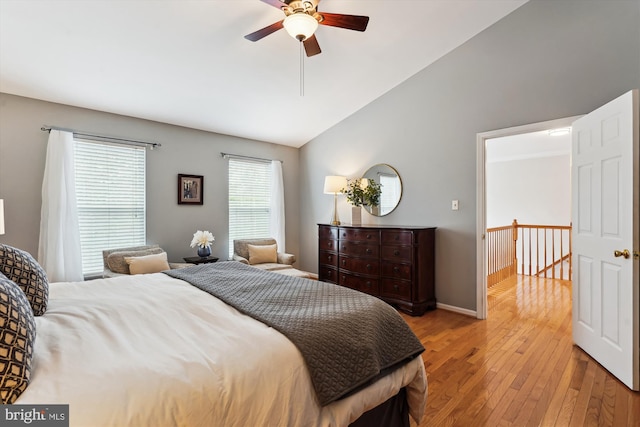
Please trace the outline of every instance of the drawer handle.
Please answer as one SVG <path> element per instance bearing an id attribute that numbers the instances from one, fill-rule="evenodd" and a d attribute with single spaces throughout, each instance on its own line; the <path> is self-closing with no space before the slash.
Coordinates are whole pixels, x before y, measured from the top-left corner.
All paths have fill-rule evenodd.
<path id="1" fill-rule="evenodd" d="M 372 235 L 371 234 L 367 234 L 366 238 L 369 239 L 373 238 L 372 237 Z"/>
<path id="2" fill-rule="evenodd" d="M 400 255 L 400 251 L 396 249 L 395 251 L 394 249 L 394 254 L 395 256 L 399 256 Z"/>
<path id="3" fill-rule="evenodd" d="M 332 255 L 328 255 L 327 259 L 329 260 L 327 261 L 332 261 Z"/>
<path id="4" fill-rule="evenodd" d="M 399 285 L 395 284 L 394 286 L 393 284 L 393 287 L 395 291 L 399 291 Z"/>
<path id="5" fill-rule="evenodd" d="M 393 268 L 394 273 L 396 273 L 400 272 L 400 271 L 399 267 L 395 266 Z"/>
<path id="6" fill-rule="evenodd" d="M 370 281 L 367 281 L 366 284 L 367 287 L 370 288 L 371 288 L 372 285 Z"/>
<path id="7" fill-rule="evenodd" d="M 333 246 L 331 241 L 329 241 L 328 243 L 327 241 L 327 246 L 331 248 Z"/>
<path id="8" fill-rule="evenodd" d="M 346 266 L 346 260 L 342 260 L 342 265 L 345 266 Z"/>
<path id="9" fill-rule="evenodd" d="M 372 252 L 373 251 L 369 248 L 368 248 L 364 251 L 368 254 L 371 254 Z"/>
<path id="10" fill-rule="evenodd" d="M 342 283 L 344 284 L 346 280 L 346 276 L 343 275 L 342 278 Z"/>
<path id="11" fill-rule="evenodd" d="M 371 270 L 371 265 L 369 264 L 367 264 L 366 267 L 367 270 Z"/>

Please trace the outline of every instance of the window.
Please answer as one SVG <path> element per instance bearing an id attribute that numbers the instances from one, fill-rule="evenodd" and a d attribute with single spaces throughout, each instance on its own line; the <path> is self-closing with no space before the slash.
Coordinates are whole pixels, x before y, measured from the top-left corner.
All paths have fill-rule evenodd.
<path id="1" fill-rule="evenodd" d="M 269 238 L 270 230 L 271 175 L 271 163 L 229 157 L 229 257 L 233 255 L 233 239 Z"/>
<path id="2" fill-rule="evenodd" d="M 103 273 L 102 251 L 106 249 L 146 244 L 145 185 L 145 149 L 139 147 L 91 142 L 75 139 L 76 187 L 82 258 L 83 273 L 85 277 Z"/>

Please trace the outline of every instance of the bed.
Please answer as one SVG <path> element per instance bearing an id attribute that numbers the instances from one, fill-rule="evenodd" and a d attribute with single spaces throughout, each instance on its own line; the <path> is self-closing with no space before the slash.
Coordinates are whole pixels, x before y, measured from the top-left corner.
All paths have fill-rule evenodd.
<path id="1" fill-rule="evenodd" d="M 325 373 L 311 372 L 309 362 L 294 343 L 281 332 L 277 321 L 270 326 L 248 315 L 246 307 L 237 308 L 223 301 L 246 298 L 227 277 L 244 277 L 258 274 L 258 290 L 268 281 L 278 281 L 276 288 L 292 286 L 299 290 L 321 287 L 330 295 L 338 295 L 344 302 L 344 292 L 356 292 L 333 285 L 261 271 L 233 261 L 196 266 L 165 273 L 126 276 L 82 282 L 50 283 L 46 313 L 35 317 L 36 331 L 30 382 L 14 404 L 69 404 L 70 426 L 324 426 L 371 425 L 371 418 L 382 419 L 374 411 L 398 405 L 406 410 L 391 409 L 399 425 L 408 425 L 407 411 L 417 423 L 422 418 L 427 396 L 427 380 L 420 352 L 390 366 L 382 366 L 380 373 L 348 388 L 328 395 L 318 391 L 317 377 Z M 216 296 L 189 282 L 189 276 L 198 278 L 215 277 L 224 295 Z M 374 297 L 365 296 L 376 312 L 387 311 Z M 287 300 L 304 302 L 309 296 L 303 293 Z M 297 306 L 274 299 L 274 307 Z M 303 326 L 315 339 L 316 327 Z M 350 372 L 360 370 L 360 366 L 339 367 Z M 320 371 L 330 370 L 322 360 Z M 359 313 L 363 325 L 369 321 Z M 262 294 L 258 299 L 272 299 Z"/>

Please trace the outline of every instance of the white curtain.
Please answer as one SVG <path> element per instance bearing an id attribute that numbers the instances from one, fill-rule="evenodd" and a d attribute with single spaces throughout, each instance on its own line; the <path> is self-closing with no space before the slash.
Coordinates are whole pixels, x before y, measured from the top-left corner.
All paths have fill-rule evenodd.
<path id="1" fill-rule="evenodd" d="M 279 252 L 285 252 L 285 215 L 284 190 L 282 172 L 282 163 L 278 160 L 273 160 L 271 163 L 271 178 L 272 188 L 270 212 L 270 235 L 277 241 L 277 247 Z"/>
<path id="2" fill-rule="evenodd" d="M 42 190 L 42 201 L 38 261 L 46 271 L 49 282 L 70 281 L 83 281 L 80 237 L 78 221 L 75 184 L 74 145 L 72 132 L 50 130 Z"/>

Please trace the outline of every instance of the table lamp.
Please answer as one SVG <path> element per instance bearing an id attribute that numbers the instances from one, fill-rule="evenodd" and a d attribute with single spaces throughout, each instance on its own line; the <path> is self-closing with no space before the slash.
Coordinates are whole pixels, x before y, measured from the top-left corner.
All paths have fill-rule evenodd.
<path id="1" fill-rule="evenodd" d="M 338 218 L 337 207 L 337 195 L 346 187 L 347 183 L 346 177 L 340 176 L 326 176 L 324 183 L 324 194 L 334 194 L 334 207 L 332 220 L 330 225 L 340 225 L 340 222 Z"/>

